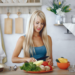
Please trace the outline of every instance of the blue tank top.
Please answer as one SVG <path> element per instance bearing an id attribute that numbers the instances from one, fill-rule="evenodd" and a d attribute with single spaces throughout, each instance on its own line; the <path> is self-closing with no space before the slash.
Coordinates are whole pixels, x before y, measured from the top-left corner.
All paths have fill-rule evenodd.
<path id="1" fill-rule="evenodd" d="M 33 57 L 36 59 L 41 58 L 46 56 L 47 51 L 45 45 L 38 47 L 33 47 L 32 48 L 33 56 L 32 55 L 30 51 L 29 49 L 30 57 Z M 33 49 L 33 48 L 35 49 L 35 53 Z M 46 60 L 45 58 L 44 61 Z M 24 36 L 25 36 L 25 35 L 24 34 Z"/>

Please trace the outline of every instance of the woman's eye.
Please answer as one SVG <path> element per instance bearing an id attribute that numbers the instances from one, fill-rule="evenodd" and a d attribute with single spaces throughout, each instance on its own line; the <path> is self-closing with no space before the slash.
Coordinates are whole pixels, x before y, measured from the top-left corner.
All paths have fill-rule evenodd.
<path id="1" fill-rule="evenodd" d="M 40 23 L 35 23 L 38 24 Z"/>
<path id="2" fill-rule="evenodd" d="M 44 25 L 44 23 L 40 23 L 43 25 Z"/>

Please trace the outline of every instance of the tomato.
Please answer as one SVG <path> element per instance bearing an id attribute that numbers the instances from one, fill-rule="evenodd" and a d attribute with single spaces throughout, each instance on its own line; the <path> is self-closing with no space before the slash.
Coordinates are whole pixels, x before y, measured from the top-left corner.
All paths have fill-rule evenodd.
<path id="1" fill-rule="evenodd" d="M 49 69 L 52 70 L 52 66 L 51 65 L 47 65 L 51 68 Z"/>
<path id="2" fill-rule="evenodd" d="M 48 62 L 44 61 L 42 64 L 42 65 L 47 66 L 48 66 Z"/>

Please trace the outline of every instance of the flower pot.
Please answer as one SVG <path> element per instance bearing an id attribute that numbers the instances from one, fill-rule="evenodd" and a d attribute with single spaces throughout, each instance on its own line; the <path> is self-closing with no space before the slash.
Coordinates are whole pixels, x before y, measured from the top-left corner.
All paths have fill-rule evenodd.
<path id="1" fill-rule="evenodd" d="M 56 19 L 55 24 L 60 24 L 58 25 L 63 24 L 62 16 L 58 15 L 56 15 Z"/>

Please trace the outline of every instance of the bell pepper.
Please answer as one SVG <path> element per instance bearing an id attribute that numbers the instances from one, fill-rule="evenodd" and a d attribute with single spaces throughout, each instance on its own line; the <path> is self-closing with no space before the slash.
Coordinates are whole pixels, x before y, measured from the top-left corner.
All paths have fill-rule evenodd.
<path id="1" fill-rule="evenodd" d="M 52 70 L 52 66 L 51 65 L 47 65 L 51 68 L 49 69 Z"/>
<path id="2" fill-rule="evenodd" d="M 45 60 L 42 64 L 42 65 L 47 66 L 48 66 L 48 62 L 46 61 Z"/>
<path id="3" fill-rule="evenodd" d="M 59 62 L 62 63 L 67 63 L 69 61 L 67 59 L 63 58 L 58 58 Z"/>

